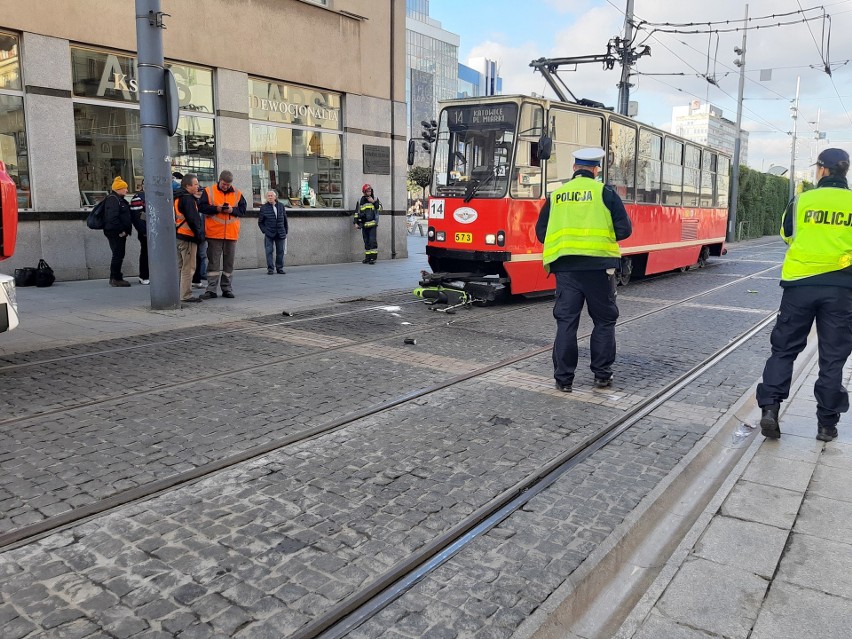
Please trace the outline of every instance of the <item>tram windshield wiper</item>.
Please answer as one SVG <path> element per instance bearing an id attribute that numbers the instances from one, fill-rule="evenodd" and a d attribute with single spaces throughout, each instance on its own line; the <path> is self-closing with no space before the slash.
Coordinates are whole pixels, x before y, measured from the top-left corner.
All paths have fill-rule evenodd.
<path id="1" fill-rule="evenodd" d="M 465 193 L 464 202 L 467 203 L 471 200 L 479 189 L 487 184 L 494 179 L 495 175 L 494 167 L 490 165 L 486 167 L 478 167 L 472 170 L 470 181 Z M 484 179 L 479 179 L 484 175 Z"/>

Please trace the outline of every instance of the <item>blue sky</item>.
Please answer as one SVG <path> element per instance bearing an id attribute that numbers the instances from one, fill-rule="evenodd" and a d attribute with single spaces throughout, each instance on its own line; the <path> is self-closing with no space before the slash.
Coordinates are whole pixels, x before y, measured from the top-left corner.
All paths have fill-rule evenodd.
<path id="1" fill-rule="evenodd" d="M 824 50 L 820 52 L 822 21 L 800 23 L 776 28 L 752 29 L 748 32 L 743 129 L 750 131 L 748 165 L 764 170 L 773 164 L 789 165 L 791 120 L 789 107 L 795 93 L 797 75 L 802 80 L 798 129 L 797 169 L 809 163 L 822 147 L 839 146 L 852 151 L 852 61 L 852 37 L 852 0 L 828 0 L 823 4 L 832 18 L 830 56 L 834 69 L 831 78 L 821 71 Z M 430 14 L 444 28 L 461 36 L 460 59 L 463 63 L 472 54 L 498 59 L 505 93 L 550 93 L 543 79 L 527 65 L 534 58 L 604 53 L 607 41 L 622 32 L 626 0 L 430 0 Z M 639 61 L 635 70 L 648 74 L 681 74 L 685 75 L 645 75 L 635 78 L 630 98 L 639 102 L 639 119 L 668 129 L 672 107 L 695 99 L 708 100 L 723 110 L 726 119 L 736 118 L 738 78 L 733 47 L 741 45 L 742 33 L 719 33 L 717 42 L 704 33 L 695 35 L 652 33 L 647 27 L 642 34 L 653 54 Z M 715 0 L 711 3 L 635 0 L 636 17 L 651 22 L 701 22 L 743 18 L 745 3 L 740 0 Z M 605 71 L 598 65 L 587 65 L 563 76 L 578 97 L 592 98 L 613 106 L 617 96 L 618 70 Z M 815 0 L 749 0 L 749 14 L 752 18 L 817 6 Z M 820 130 L 827 132 L 828 143 L 813 140 L 819 112 Z M 760 69 L 772 69 L 771 81 L 760 81 Z M 710 85 L 700 74 L 715 76 L 719 85 Z"/>

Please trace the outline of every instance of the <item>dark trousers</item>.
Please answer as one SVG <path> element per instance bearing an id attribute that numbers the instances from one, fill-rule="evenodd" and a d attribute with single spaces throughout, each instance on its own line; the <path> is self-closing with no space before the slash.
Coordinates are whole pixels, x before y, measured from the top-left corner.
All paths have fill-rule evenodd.
<path id="1" fill-rule="evenodd" d="M 269 270 L 273 269 L 273 249 L 275 254 L 274 267 L 278 270 L 283 270 L 284 266 L 284 238 L 271 238 L 268 236 L 264 235 L 264 239 L 267 267 Z"/>
<path id="2" fill-rule="evenodd" d="M 577 332 L 581 313 L 585 302 L 594 325 L 590 343 L 591 357 L 591 369 L 596 378 L 610 378 L 616 355 L 615 326 L 619 313 L 616 303 L 615 277 L 609 275 L 604 270 L 556 272 L 556 297 L 553 314 L 557 322 L 557 332 L 553 349 L 554 379 L 561 384 L 572 384 L 578 360 Z"/>
<path id="3" fill-rule="evenodd" d="M 367 227 L 362 228 L 362 234 L 365 250 L 365 259 L 376 261 L 378 253 L 377 248 L 377 226 L 367 228 Z"/>
<path id="4" fill-rule="evenodd" d="M 139 236 L 140 246 L 139 271 L 139 277 L 144 280 L 149 280 L 149 266 L 148 255 L 147 238 Z"/>
<path id="5" fill-rule="evenodd" d="M 814 386 L 818 424 L 833 426 L 838 423 L 840 414 L 849 410 L 848 392 L 842 384 L 843 367 L 852 350 L 852 289 L 832 286 L 797 286 L 784 289 L 777 320 L 770 339 L 772 353 L 765 366 L 762 383 L 758 385 L 756 395 L 760 407 L 781 403 L 788 398 L 795 359 L 806 346 L 808 335 L 815 319 L 817 329 L 819 360 L 819 374 Z"/>
<path id="6" fill-rule="evenodd" d="M 119 237 L 116 235 L 108 235 L 107 237 L 112 254 L 110 266 L 110 280 L 123 280 L 122 267 L 126 249 L 126 241 L 127 237 Z"/>

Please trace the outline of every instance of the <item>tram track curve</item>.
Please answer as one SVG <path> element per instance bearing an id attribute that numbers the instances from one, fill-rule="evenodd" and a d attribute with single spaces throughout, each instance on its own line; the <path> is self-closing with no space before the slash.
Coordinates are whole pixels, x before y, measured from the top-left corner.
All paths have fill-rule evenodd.
<path id="1" fill-rule="evenodd" d="M 24 544 L 60 529 L 121 506 L 148 499 L 162 493 L 199 480 L 212 474 L 292 445 L 339 429 L 354 422 L 491 372 L 537 356 L 550 351 L 552 347 L 548 346 L 528 351 L 476 369 L 468 373 L 454 376 L 433 385 L 404 393 L 392 399 L 344 415 L 338 418 L 313 427 L 222 458 L 181 473 L 131 489 L 118 492 L 89 504 L 44 519 L 38 523 L 20 527 L 0 535 L 0 551 Z M 624 325 L 664 311 L 703 296 L 725 289 L 766 273 L 780 266 L 770 267 L 622 320 L 617 324 Z M 67 412 L 72 409 L 65 408 L 56 412 Z M 588 337 L 590 333 L 585 333 L 580 339 Z"/>

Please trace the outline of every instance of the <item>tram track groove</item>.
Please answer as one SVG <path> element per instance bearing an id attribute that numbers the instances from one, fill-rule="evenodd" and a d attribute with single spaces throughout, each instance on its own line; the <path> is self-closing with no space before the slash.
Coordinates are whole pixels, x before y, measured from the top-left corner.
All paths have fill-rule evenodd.
<path id="1" fill-rule="evenodd" d="M 551 351 L 553 347 L 549 345 L 497 361 L 464 374 L 454 376 L 429 386 L 404 393 L 394 398 L 344 415 L 328 422 L 265 443 L 168 477 L 115 493 L 109 496 L 59 514 L 48 517 L 37 523 L 22 526 L 0 535 L 0 552 L 15 548 L 82 521 L 126 505 L 146 500 L 168 491 L 200 480 L 210 475 L 290 446 L 340 429 L 356 421 L 379 414 L 398 406 Z M 779 267 L 776 265 L 667 304 L 619 321 L 617 325 L 622 326 L 665 311 L 695 299 L 730 287 Z M 584 340 L 592 335 L 590 331 L 577 337 Z M 64 408 L 54 413 L 64 413 L 75 409 Z M 517 311 L 528 307 L 525 305 L 508 310 Z M 267 363 L 256 367 L 248 367 L 248 371 L 271 364 Z M 375 341 L 382 341 L 389 338 L 386 334 Z M 446 324 L 440 324 L 433 329 L 445 328 Z M 234 371 L 215 375 L 231 375 Z M 103 403 L 110 400 L 102 400 L 95 403 Z M 140 391 L 141 394 L 155 391 Z M 11 422 L 0 422 L 2 426 Z"/>

